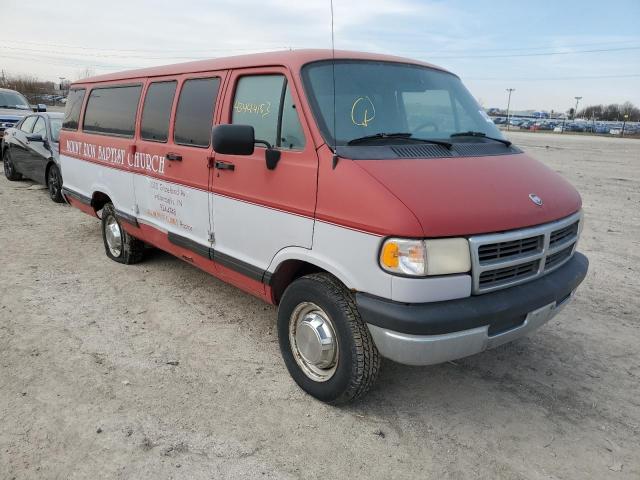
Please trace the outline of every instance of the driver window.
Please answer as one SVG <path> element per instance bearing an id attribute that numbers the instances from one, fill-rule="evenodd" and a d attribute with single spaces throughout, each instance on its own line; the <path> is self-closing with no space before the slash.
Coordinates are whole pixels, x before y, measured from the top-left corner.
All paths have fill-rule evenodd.
<path id="1" fill-rule="evenodd" d="M 47 138 L 47 134 L 46 123 L 43 117 L 38 117 L 35 125 L 33 130 L 33 134 L 37 135 L 41 135 L 42 138 L 45 139 Z"/>

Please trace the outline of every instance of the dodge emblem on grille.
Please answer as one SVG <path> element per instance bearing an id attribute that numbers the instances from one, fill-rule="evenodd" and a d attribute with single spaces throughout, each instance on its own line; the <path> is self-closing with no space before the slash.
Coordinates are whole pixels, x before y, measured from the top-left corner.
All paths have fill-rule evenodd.
<path id="1" fill-rule="evenodd" d="M 529 194 L 529 197 L 532 202 L 539 206 L 541 206 L 543 203 L 542 199 L 537 195 L 533 193 Z"/>

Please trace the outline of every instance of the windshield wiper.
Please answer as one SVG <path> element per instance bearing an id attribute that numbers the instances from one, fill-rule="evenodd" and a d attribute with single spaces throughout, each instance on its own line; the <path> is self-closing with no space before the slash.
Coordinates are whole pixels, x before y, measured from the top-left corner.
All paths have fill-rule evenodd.
<path id="1" fill-rule="evenodd" d="M 18 107 L 13 105 L 0 105 L 0 108 L 13 109 L 18 109 Z"/>
<path id="2" fill-rule="evenodd" d="M 484 132 L 474 131 L 467 131 L 465 132 L 461 132 L 455 133 L 450 135 L 450 137 L 479 137 L 494 141 L 499 142 L 503 144 L 509 148 L 512 144 L 509 140 L 492 137 L 487 136 Z"/>
<path id="3" fill-rule="evenodd" d="M 398 132 L 396 133 L 379 133 L 356 138 L 349 141 L 346 145 L 356 145 L 370 140 L 385 139 L 403 139 L 417 142 L 434 144 L 443 146 L 451 150 L 452 143 L 446 141 L 417 138 L 413 137 L 413 134 L 409 132 Z"/>
<path id="4" fill-rule="evenodd" d="M 355 145 L 370 140 L 390 138 L 410 138 L 412 134 L 407 132 L 387 133 L 382 132 L 377 134 L 368 135 L 356 138 L 348 141 L 347 145 Z"/>

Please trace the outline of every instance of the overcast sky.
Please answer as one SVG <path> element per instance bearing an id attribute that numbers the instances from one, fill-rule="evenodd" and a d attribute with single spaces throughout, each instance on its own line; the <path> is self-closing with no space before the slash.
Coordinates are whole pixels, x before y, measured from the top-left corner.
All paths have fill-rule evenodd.
<path id="1" fill-rule="evenodd" d="M 487 107 L 506 107 L 506 87 L 516 88 L 511 101 L 514 109 L 566 110 L 575 103 L 573 96 L 583 96 L 583 104 L 631 101 L 640 106 L 640 0 L 594 1 L 503 1 L 482 2 L 471 0 L 334 0 L 336 48 L 389 53 L 429 61 L 447 68 L 460 75 L 473 94 Z M 1 0 L 0 68 L 7 74 L 28 74 L 56 82 L 59 77 L 75 79 L 87 68 L 99 73 L 199 59 L 289 48 L 330 48 L 330 0 L 181 0 L 168 2 L 159 0 L 46 0 Z"/>

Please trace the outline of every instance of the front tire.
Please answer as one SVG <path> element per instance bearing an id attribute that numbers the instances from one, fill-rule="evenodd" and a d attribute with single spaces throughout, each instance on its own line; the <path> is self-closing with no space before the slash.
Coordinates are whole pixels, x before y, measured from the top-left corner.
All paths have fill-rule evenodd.
<path id="1" fill-rule="evenodd" d="M 62 194 L 62 178 L 58 167 L 53 163 L 49 168 L 47 175 L 47 186 L 51 200 L 57 203 L 63 203 L 64 201 Z"/>
<path id="2" fill-rule="evenodd" d="M 354 400 L 365 394 L 375 382 L 380 368 L 380 357 L 366 325 L 358 312 L 353 295 L 339 280 L 325 272 L 305 276 L 293 282 L 284 293 L 278 310 L 278 333 L 281 352 L 289 373 L 302 389 L 319 400 L 332 404 L 343 404 Z"/>
<path id="3" fill-rule="evenodd" d="M 141 241 L 130 235 L 122 228 L 120 223 L 116 216 L 115 209 L 112 203 L 107 203 L 102 210 L 102 233 L 106 255 L 111 259 L 119 263 L 126 264 L 133 264 L 138 263 L 143 259 L 144 249 L 144 242 Z"/>
<path id="4" fill-rule="evenodd" d="M 12 161 L 9 149 L 5 149 L 3 156 L 3 161 L 4 173 L 7 179 L 11 181 L 16 181 L 22 179 L 22 175 L 16 171 Z"/>

